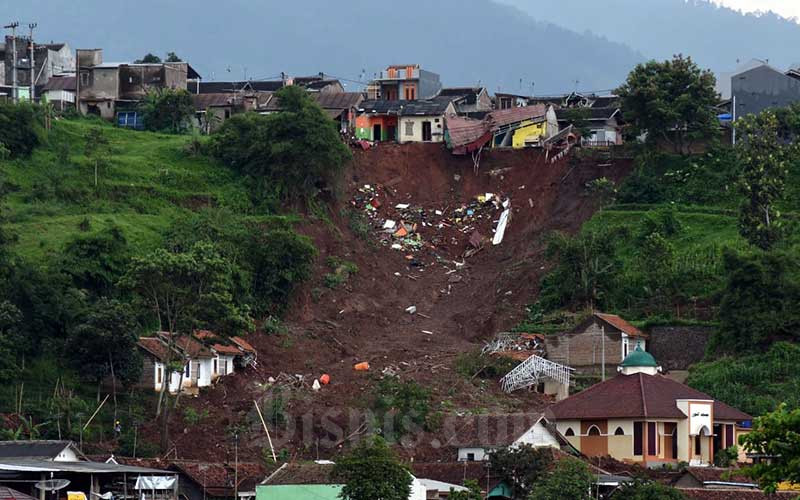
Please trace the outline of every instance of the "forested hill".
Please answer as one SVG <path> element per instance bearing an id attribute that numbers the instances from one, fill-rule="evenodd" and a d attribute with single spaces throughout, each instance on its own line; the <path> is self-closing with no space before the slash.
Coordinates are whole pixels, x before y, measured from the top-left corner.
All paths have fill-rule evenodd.
<path id="1" fill-rule="evenodd" d="M 679 53 L 692 56 L 700 65 L 718 72 L 729 71 L 738 66 L 737 60 L 744 62 L 752 58 L 767 59 L 778 67 L 784 68 L 800 62 L 797 48 L 800 44 L 800 24 L 771 13 L 760 15 L 746 14 L 702 0 L 610 0 L 602 2 L 589 2 L 582 0 L 498 0 L 522 9 L 536 19 L 546 20 L 577 32 L 590 32 L 627 45 L 643 53 L 647 58 L 664 59 Z"/>
<path id="2" fill-rule="evenodd" d="M 282 71 L 297 75 L 323 72 L 350 79 L 367 79 L 390 64 L 418 63 L 442 75 L 445 85 L 482 84 L 494 91 L 498 86 L 508 91 L 529 93 L 533 81 L 537 93 L 558 92 L 574 88 L 576 79 L 586 89 L 614 88 L 642 56 L 630 48 L 594 35 L 577 33 L 546 22 L 540 22 L 515 9 L 487 0 L 409 0 L 400 7 L 391 2 L 309 0 L 300 4 L 275 0 L 231 0 L 223 3 L 200 0 L 191 3 L 157 0 L 131 2 L 124 0 L 35 0 L 6 6 L 3 13 L 8 19 L 37 20 L 41 37 L 70 43 L 74 48 L 101 47 L 108 61 L 133 60 L 148 52 L 163 54 L 172 50 L 189 62 L 207 79 L 254 78 L 276 77 Z"/>

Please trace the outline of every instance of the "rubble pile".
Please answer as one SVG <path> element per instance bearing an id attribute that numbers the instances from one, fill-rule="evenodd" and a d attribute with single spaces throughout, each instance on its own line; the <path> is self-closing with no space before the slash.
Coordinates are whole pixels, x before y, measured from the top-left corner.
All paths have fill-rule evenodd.
<path id="1" fill-rule="evenodd" d="M 430 207 L 414 204 L 412 199 L 398 203 L 390 200 L 398 195 L 393 189 L 378 185 L 366 184 L 359 188 L 351 200 L 353 209 L 363 214 L 368 222 L 371 231 L 383 246 L 405 253 L 410 265 L 420 267 L 424 265 L 418 253 L 427 249 L 437 260 L 458 257 L 467 258 L 480 251 L 488 241 L 487 236 L 495 234 L 494 244 L 499 244 L 509 216 L 510 199 L 494 193 L 482 193 L 456 206 Z"/>

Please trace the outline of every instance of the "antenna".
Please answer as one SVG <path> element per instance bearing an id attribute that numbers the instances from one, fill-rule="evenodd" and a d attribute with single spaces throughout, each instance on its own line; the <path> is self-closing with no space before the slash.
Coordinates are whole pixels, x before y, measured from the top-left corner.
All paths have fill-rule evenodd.
<path id="1" fill-rule="evenodd" d="M 64 479 L 49 479 L 36 482 L 34 485 L 37 489 L 45 491 L 50 491 L 54 493 L 57 491 L 67 487 L 71 483 L 70 480 Z"/>

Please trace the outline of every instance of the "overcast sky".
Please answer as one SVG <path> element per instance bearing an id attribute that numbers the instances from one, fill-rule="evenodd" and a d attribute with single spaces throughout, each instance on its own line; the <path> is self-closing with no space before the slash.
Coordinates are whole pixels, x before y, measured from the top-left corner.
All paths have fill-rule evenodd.
<path id="1" fill-rule="evenodd" d="M 714 0 L 715 2 L 735 9 L 739 9 L 747 12 L 758 11 L 764 11 L 771 10 L 785 17 L 793 17 L 800 18 L 800 0 Z"/>

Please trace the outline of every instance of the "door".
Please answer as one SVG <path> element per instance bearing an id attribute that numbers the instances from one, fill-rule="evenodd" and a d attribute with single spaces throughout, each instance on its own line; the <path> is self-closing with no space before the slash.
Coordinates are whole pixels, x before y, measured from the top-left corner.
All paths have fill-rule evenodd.
<path id="1" fill-rule="evenodd" d="M 431 122 L 427 121 L 426 121 L 422 123 L 422 140 L 425 142 L 430 142 L 432 139 L 432 131 Z"/>
<path id="2" fill-rule="evenodd" d="M 387 140 L 390 141 L 397 140 L 396 130 L 397 132 L 397 130 L 395 125 L 390 125 L 388 126 L 387 127 Z"/>
<path id="3" fill-rule="evenodd" d="M 382 132 L 382 128 L 380 124 L 375 124 L 373 127 L 373 141 L 378 141 L 382 140 L 381 134 Z"/>

